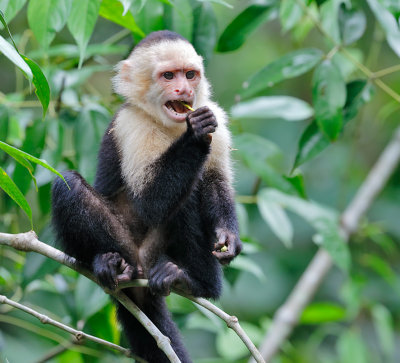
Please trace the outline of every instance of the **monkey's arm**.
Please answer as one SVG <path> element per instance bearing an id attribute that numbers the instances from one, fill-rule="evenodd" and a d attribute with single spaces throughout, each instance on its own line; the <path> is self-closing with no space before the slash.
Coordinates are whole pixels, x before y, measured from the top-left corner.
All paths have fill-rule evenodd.
<path id="1" fill-rule="evenodd" d="M 190 194 L 198 180 L 205 161 L 210 151 L 210 139 L 207 135 L 215 131 L 217 124 L 214 114 L 206 106 L 195 111 L 188 116 L 187 121 L 188 128 L 184 134 L 178 139 L 154 162 L 147 167 L 148 174 L 150 179 L 140 191 L 136 192 L 131 195 L 135 210 L 145 224 L 151 227 L 160 225 L 166 222 L 178 209 Z"/>
<path id="2" fill-rule="evenodd" d="M 203 183 L 202 203 L 208 224 L 214 227 L 217 238 L 213 253 L 218 259 L 221 264 L 228 264 L 237 255 L 242 251 L 242 244 L 239 235 L 239 231 L 232 189 L 226 180 L 222 172 L 215 169 L 205 172 Z M 219 251 L 225 246 L 229 249 L 224 252 Z"/>
<path id="3" fill-rule="evenodd" d="M 120 158 L 116 144 L 113 135 L 114 121 L 110 123 L 103 137 L 98 156 L 98 164 L 94 186 L 95 190 L 104 196 L 109 197 L 116 193 L 123 185 L 120 162 Z"/>

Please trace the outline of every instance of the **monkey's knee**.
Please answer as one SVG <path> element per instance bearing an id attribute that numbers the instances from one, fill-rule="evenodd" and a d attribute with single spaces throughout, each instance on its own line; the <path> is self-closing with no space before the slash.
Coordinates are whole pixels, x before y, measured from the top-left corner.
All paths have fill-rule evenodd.
<path id="1" fill-rule="evenodd" d="M 75 171 L 66 171 L 62 173 L 64 180 L 59 177 L 56 178 L 53 184 L 52 189 L 52 193 L 53 197 L 57 197 L 63 195 L 67 192 L 75 192 L 83 187 L 87 186 L 87 183 L 79 173 Z"/>

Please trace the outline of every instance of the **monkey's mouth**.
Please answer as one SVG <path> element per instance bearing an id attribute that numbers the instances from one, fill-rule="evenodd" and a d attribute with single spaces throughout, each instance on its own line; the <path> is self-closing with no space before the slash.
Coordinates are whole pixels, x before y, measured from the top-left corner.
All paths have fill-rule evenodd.
<path id="1" fill-rule="evenodd" d="M 189 111 L 189 109 L 185 107 L 182 103 L 183 102 L 188 105 L 192 107 L 192 103 L 188 101 L 182 100 L 168 100 L 164 105 L 164 107 L 168 116 L 174 120 L 178 122 L 184 122 Z"/>

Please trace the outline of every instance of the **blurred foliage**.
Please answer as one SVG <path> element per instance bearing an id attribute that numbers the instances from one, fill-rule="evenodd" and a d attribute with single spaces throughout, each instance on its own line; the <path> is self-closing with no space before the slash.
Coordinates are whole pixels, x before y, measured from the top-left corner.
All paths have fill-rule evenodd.
<path id="1" fill-rule="evenodd" d="M 99 140 L 121 101 L 111 90 L 110 81 L 113 66 L 128 55 L 134 44 L 151 31 L 169 28 L 187 37 L 205 59 L 208 76 L 214 87 L 214 97 L 230 113 L 235 145 L 237 203 L 244 253 L 225 270 L 225 289 L 219 305 L 229 313 L 238 316 L 244 328 L 257 345 L 261 342 L 273 314 L 282 303 L 320 245 L 328 250 L 336 264 L 312 303 L 304 311 L 299 325 L 274 362 L 400 362 L 398 327 L 400 323 L 399 226 L 400 179 L 397 171 L 349 244 L 345 246 L 338 232 L 339 216 L 361 183 L 398 124 L 400 71 L 400 6 L 397 0 L 279 0 L 0 0 L 0 63 L 0 188 L 0 231 L 14 233 L 35 229 L 41 240 L 55 244 L 50 226 L 50 190 L 55 170 L 76 169 L 93 183 Z M 37 254 L 25 254 L 0 246 L 0 293 L 91 334 L 127 346 L 115 322 L 115 309 L 100 288 L 71 270 Z M 179 296 L 171 295 L 167 300 L 194 360 L 200 363 L 245 362 L 249 355 L 242 343 L 220 320 Z M 59 345 L 71 344 L 69 335 L 52 327 L 44 326 L 30 316 L 0 305 L 0 360 L 12 362 L 37 362 Z M 86 342 L 52 358 L 51 362 L 120 362 L 126 359 L 99 345 Z"/>

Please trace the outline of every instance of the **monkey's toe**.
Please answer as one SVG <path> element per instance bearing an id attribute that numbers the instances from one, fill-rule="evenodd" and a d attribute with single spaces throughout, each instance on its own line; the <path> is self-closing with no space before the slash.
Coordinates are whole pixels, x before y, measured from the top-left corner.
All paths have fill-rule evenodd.
<path id="1" fill-rule="evenodd" d="M 115 252 L 107 252 L 109 253 L 101 254 L 96 256 L 93 262 L 93 271 L 96 276 L 101 284 L 103 286 L 112 290 L 116 289 L 118 282 L 127 281 L 133 279 L 136 271 L 134 267 L 130 265 L 123 259 L 119 253 Z"/>
<path id="2" fill-rule="evenodd" d="M 157 265 L 150 271 L 149 282 L 149 287 L 151 292 L 156 295 L 168 296 L 173 288 L 178 288 L 182 289 L 184 286 L 188 286 L 188 277 L 185 271 L 184 271 L 171 261 L 161 264 Z"/>

